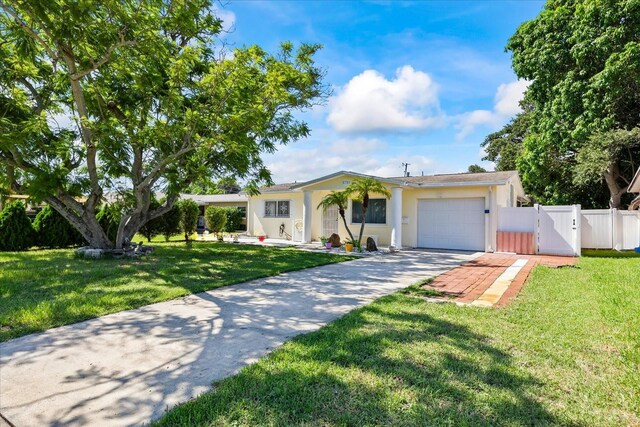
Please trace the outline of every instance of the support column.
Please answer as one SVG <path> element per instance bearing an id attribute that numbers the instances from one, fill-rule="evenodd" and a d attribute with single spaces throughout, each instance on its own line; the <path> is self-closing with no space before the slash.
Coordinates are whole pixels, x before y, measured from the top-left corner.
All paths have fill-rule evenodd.
<path id="1" fill-rule="evenodd" d="M 303 220 L 302 239 L 302 243 L 311 243 L 311 233 L 312 211 L 312 192 L 309 190 L 303 190 Z"/>
<path id="2" fill-rule="evenodd" d="M 392 210 L 393 226 L 391 236 L 391 246 L 396 249 L 402 249 L 402 187 L 393 187 L 391 200 L 392 204 Z"/>

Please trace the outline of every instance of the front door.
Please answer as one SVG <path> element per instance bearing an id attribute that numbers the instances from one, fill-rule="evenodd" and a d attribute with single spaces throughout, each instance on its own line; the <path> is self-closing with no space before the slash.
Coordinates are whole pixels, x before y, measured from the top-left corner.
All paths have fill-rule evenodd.
<path id="1" fill-rule="evenodd" d="M 337 205 L 332 205 L 323 211 L 322 220 L 322 235 L 326 237 L 330 236 L 334 233 L 338 234 L 338 222 L 339 218 L 338 207 Z"/>

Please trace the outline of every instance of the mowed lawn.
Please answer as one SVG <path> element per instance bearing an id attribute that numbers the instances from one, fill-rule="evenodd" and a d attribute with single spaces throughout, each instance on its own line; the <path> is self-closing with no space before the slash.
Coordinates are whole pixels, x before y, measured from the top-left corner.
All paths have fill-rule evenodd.
<path id="1" fill-rule="evenodd" d="M 585 257 L 580 260 L 577 268 L 537 268 L 517 300 L 505 309 L 488 309 L 429 303 L 410 293 L 396 293 L 355 311 L 316 332 L 294 339 L 261 361 L 214 385 L 214 390 L 172 410 L 155 425 L 162 426 L 268 425 L 273 426 L 387 425 L 404 426 L 451 425 L 459 426 L 496 425 L 524 426 L 539 425 L 609 426 L 640 425 L 640 258 L 593 258 Z"/>
<path id="2" fill-rule="evenodd" d="M 184 242 L 156 243 L 154 254 L 134 259 L 112 259 L 90 260 L 74 258 L 73 250 L 46 250 L 0 253 L 0 341 L 34 332 L 160 301 L 267 276 L 352 259 L 344 256 L 299 251 L 293 248 L 281 248 L 208 242 L 193 242 L 189 246 Z"/>

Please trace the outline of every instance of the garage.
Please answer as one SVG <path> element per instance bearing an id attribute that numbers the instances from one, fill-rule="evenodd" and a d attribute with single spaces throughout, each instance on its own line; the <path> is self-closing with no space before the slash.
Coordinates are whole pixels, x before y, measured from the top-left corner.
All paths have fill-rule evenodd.
<path id="1" fill-rule="evenodd" d="M 426 199 L 418 201 L 418 246 L 424 248 L 485 251 L 485 198 L 461 198 L 459 199 Z"/>

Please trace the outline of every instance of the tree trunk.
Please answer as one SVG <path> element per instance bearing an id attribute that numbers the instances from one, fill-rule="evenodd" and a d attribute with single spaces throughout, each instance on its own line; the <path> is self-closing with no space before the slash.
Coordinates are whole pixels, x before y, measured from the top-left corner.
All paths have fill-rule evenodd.
<path id="1" fill-rule="evenodd" d="M 95 216 L 95 212 L 85 210 L 80 216 L 75 213 L 59 199 L 55 197 L 48 197 L 44 199 L 48 204 L 65 218 L 72 226 L 78 230 L 92 248 L 107 249 L 112 249 L 113 245 L 102 228 Z"/>
<path id="2" fill-rule="evenodd" d="M 353 235 L 349 228 L 346 220 L 345 211 L 344 209 L 340 208 L 339 211 L 339 213 L 342 219 L 346 230 L 350 238 L 352 242 L 354 239 Z"/>
<path id="3" fill-rule="evenodd" d="M 609 204 L 610 208 L 614 208 L 619 209 L 621 206 L 621 200 L 623 196 L 627 191 L 627 187 L 620 187 L 616 179 L 617 175 L 617 164 L 612 164 L 606 171 L 604 175 L 605 181 L 610 192 L 610 199 Z"/>

